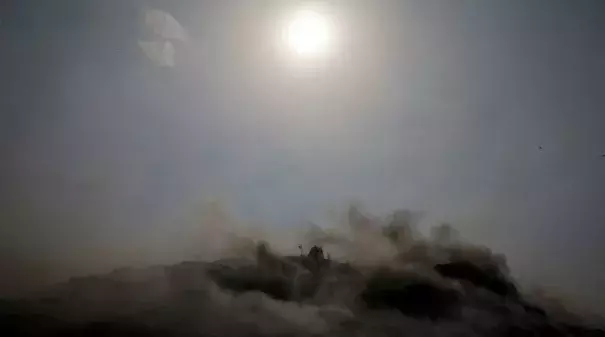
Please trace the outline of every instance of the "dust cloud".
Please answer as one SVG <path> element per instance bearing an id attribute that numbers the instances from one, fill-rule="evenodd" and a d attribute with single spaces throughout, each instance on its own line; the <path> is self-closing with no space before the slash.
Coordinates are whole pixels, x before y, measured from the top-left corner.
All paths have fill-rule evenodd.
<path id="1" fill-rule="evenodd" d="M 2 335 L 45 335 L 222 336 L 232 335 L 275 336 L 398 336 L 404 335 L 447 336 L 470 335 L 487 336 L 604 336 L 598 320 L 567 309 L 563 303 L 543 294 L 528 293 L 514 281 L 504 256 L 486 248 L 461 241 L 455 229 L 446 223 L 434 226 L 429 236 L 420 235 L 415 226 L 421 214 L 402 209 L 382 218 L 366 214 L 357 206 L 351 205 L 339 223 L 322 226 L 311 224 L 301 232 L 271 231 L 266 228 L 245 225 L 233 219 L 217 202 L 204 209 L 199 233 L 199 249 L 195 258 L 173 263 L 117 268 L 108 273 L 75 277 L 0 302 Z"/>

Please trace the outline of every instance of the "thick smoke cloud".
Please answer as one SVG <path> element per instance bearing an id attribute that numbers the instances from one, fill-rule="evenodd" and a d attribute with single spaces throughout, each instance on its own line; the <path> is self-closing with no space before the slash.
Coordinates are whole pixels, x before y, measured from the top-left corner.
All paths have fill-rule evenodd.
<path id="1" fill-rule="evenodd" d="M 400 210 L 386 217 L 368 216 L 352 205 L 347 212 L 347 228 L 311 226 L 307 233 L 299 237 L 299 253 L 289 254 L 279 247 L 292 240 L 250 229 L 245 230 L 215 204 L 205 214 L 205 236 L 216 245 L 206 249 L 207 255 L 212 250 L 216 260 L 203 259 L 143 268 L 121 268 L 107 274 L 73 278 L 20 299 L 1 301 L 2 335 L 49 335 L 222 336 L 238 335 L 271 336 L 396 336 L 406 335 L 441 336 L 475 335 L 482 336 L 604 336 L 603 332 L 582 317 L 570 313 L 563 308 L 527 295 L 514 282 L 504 256 L 495 254 L 488 249 L 459 241 L 455 230 L 449 224 L 434 227 L 430 237 L 422 237 L 414 228 L 420 214 Z"/>

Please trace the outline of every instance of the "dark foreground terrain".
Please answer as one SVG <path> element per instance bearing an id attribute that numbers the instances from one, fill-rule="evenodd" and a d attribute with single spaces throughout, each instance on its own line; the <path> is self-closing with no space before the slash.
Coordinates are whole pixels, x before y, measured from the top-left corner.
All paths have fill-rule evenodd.
<path id="1" fill-rule="evenodd" d="M 308 253 L 297 256 L 280 256 L 263 243 L 251 243 L 248 256 L 210 262 L 192 261 L 169 266 L 158 266 L 145 269 L 120 269 L 108 274 L 73 279 L 22 299 L 0 301 L 0 336 L 496 336 L 562 337 L 567 336 L 605 336 L 605 332 L 598 327 L 589 325 L 579 317 L 529 301 L 509 278 L 505 262 L 486 249 L 457 244 L 411 239 L 407 225 L 392 223 L 378 231 L 386 244 L 397 248 L 391 259 L 364 263 L 335 261 L 326 257 L 319 243 L 334 242 L 350 244 L 355 241 L 332 237 L 324 233 L 317 234 L 310 240 L 318 243 Z M 352 229 L 363 232 L 364 220 L 357 214 L 351 214 Z"/>

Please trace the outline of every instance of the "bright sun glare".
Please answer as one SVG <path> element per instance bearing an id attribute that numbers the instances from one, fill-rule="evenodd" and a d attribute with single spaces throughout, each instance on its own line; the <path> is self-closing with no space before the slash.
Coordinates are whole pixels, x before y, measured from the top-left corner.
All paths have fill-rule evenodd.
<path id="1" fill-rule="evenodd" d="M 316 12 L 308 10 L 304 10 L 295 14 L 292 19 L 288 22 L 285 33 L 286 41 L 291 49 L 300 55 L 317 55 L 328 51 L 332 38 L 332 28 L 327 17 L 323 16 Z"/>

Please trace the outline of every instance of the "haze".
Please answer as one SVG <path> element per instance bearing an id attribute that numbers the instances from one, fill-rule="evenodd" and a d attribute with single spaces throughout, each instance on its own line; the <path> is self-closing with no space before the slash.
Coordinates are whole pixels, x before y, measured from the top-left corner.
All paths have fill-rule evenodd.
<path id="1" fill-rule="evenodd" d="M 403 207 L 427 213 L 424 225 L 447 221 L 459 229 L 465 239 L 487 245 L 507 255 L 514 276 L 529 288 L 536 283 L 571 297 L 584 306 L 603 312 L 605 273 L 605 187 L 605 3 L 598 1 L 336 1 L 316 3 L 333 20 L 339 36 L 328 58 L 294 58 L 278 38 L 284 19 L 302 3 L 291 1 L 33 1 L 15 0 L 0 4 L 0 198 L 0 293 L 11 294 L 25 287 L 78 274 L 107 270 L 117 266 L 176 261 L 200 255 L 208 241 L 199 233 L 201 208 L 211 199 L 222 200 L 233 217 L 285 232 L 305 225 L 309 220 L 323 225 L 330 211 L 343 209 L 351 200 L 360 200 L 368 211 L 380 213 Z M 153 41 L 142 22 L 145 11 L 153 8 L 169 13 L 187 30 L 187 38 L 173 40 L 174 60 L 157 65 L 141 51 L 140 42 Z"/>

